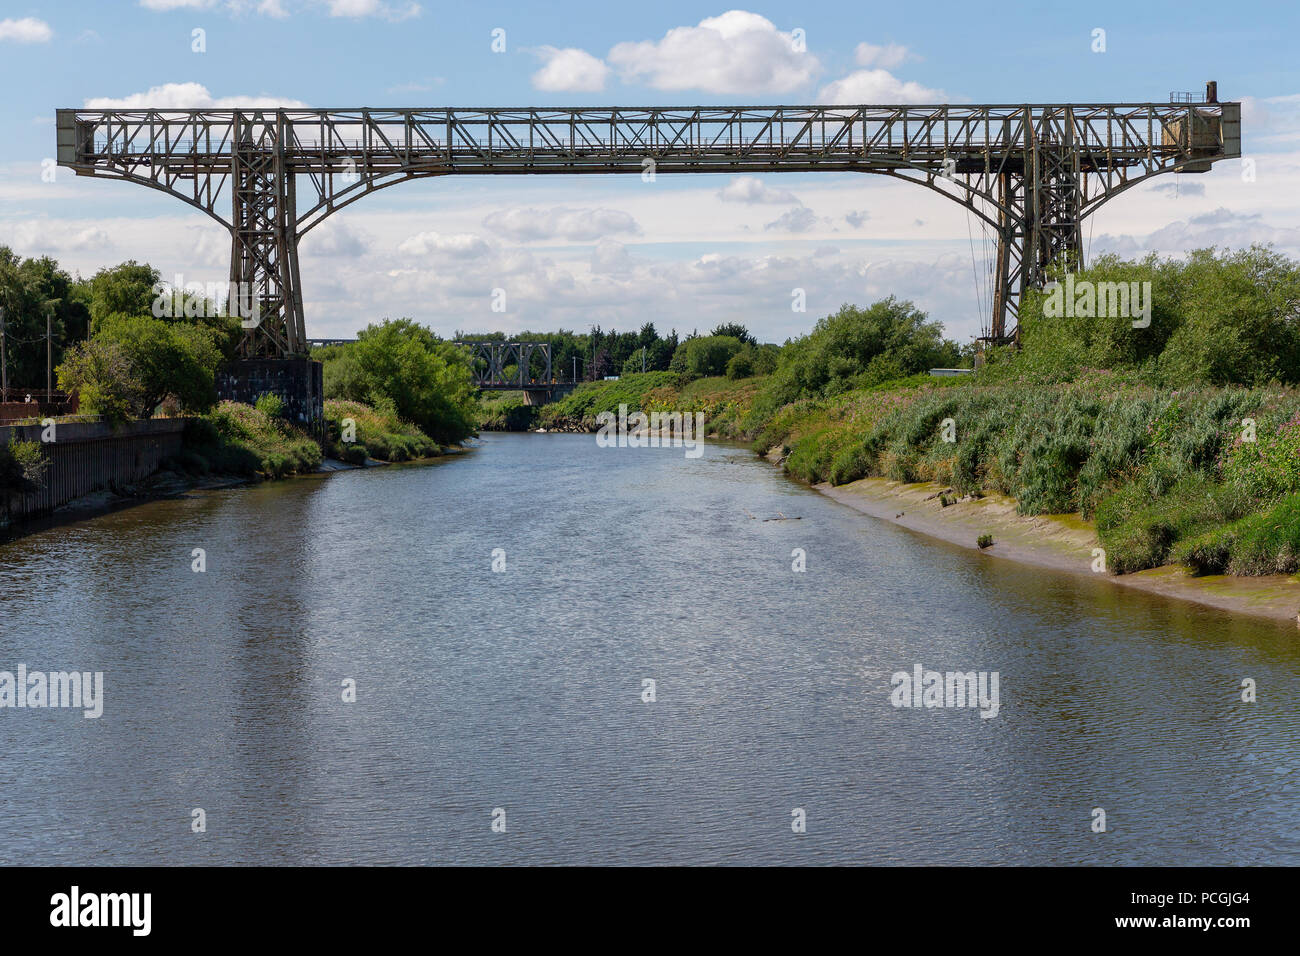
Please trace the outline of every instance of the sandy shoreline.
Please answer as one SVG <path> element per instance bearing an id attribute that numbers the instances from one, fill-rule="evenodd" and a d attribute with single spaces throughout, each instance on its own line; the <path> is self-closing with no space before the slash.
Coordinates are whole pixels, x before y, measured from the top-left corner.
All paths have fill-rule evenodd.
<path id="1" fill-rule="evenodd" d="M 1238 613 L 1300 623 L 1300 574 L 1247 577 L 1216 575 L 1196 577 L 1180 566 L 1168 566 L 1125 575 L 1093 572 L 1094 548 L 1101 548 L 1093 525 L 1074 515 L 1024 517 L 1017 514 L 1014 500 L 1000 495 L 961 500 L 944 508 L 938 496 L 948 488 L 935 483 L 907 484 L 869 477 L 836 488 L 824 483 L 813 486 L 817 491 L 860 512 L 954 544 L 979 550 L 976 541 L 983 534 L 992 534 L 995 543 L 982 552 L 992 559 L 1001 559 L 1093 577 L 1102 577 L 1117 586 L 1129 587 Z"/>

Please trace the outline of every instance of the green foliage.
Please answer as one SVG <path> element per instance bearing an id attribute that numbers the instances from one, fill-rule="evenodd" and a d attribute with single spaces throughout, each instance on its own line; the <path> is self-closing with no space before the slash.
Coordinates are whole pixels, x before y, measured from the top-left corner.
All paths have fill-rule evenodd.
<path id="1" fill-rule="evenodd" d="M 673 371 L 697 377 L 718 376 L 725 374 L 730 361 L 742 348 L 742 341 L 734 336 L 715 335 L 711 336 L 690 338 L 680 344 L 674 354 L 669 367 Z"/>
<path id="2" fill-rule="evenodd" d="M 1082 368 L 1108 369 L 1135 374 L 1142 382 L 1170 388 L 1195 384 L 1260 386 L 1271 382 L 1300 383 L 1300 265 L 1265 247 L 1256 247 L 1218 256 L 1212 248 L 1195 251 L 1184 260 L 1160 259 L 1154 254 L 1139 262 L 1125 262 L 1113 256 L 1101 256 L 1090 268 L 1075 274 L 1075 283 L 1151 283 L 1151 326 L 1134 329 L 1131 315 L 1048 315 L 1051 292 L 1032 292 L 1026 295 L 1020 314 L 1022 354 L 993 357 L 992 365 L 1014 364 L 1016 376 L 1070 379 Z"/>
<path id="3" fill-rule="evenodd" d="M 16 495 L 27 494 L 35 491 L 40 487 L 48 462 L 44 456 L 41 444 L 35 441 L 26 441 L 12 438 L 7 445 L 0 445 L 0 493 Z"/>
<path id="4" fill-rule="evenodd" d="M 992 546 L 994 543 L 994 537 L 990 534 L 986 533 L 980 535 L 977 540 L 977 546 L 982 550 Z"/>
<path id="5" fill-rule="evenodd" d="M 779 360 L 780 350 L 779 346 L 771 345 L 756 346 L 751 344 L 746 344 L 729 361 L 726 368 L 727 377 L 734 380 L 770 375 L 776 370 Z"/>
<path id="6" fill-rule="evenodd" d="M 1152 497 L 1145 482 L 1135 481 L 1104 500 L 1098 509 L 1096 519 L 1099 538 L 1106 551 L 1108 569 L 1121 574 L 1158 566 L 1166 562 L 1176 542 L 1196 535 L 1211 527 L 1238 519 L 1252 504 L 1238 489 L 1199 476 L 1182 480 L 1159 497 Z"/>
<path id="7" fill-rule="evenodd" d="M 682 376 L 673 372 L 648 372 L 625 375 L 614 381 L 603 381 L 584 383 L 559 401 L 542 407 L 540 417 L 541 423 L 548 427 L 557 423 L 580 424 L 593 430 L 596 426 L 596 416 L 603 411 L 617 412 L 620 404 L 626 404 L 630 410 L 647 410 L 646 403 L 651 392 L 665 386 L 675 387 L 681 384 Z"/>
<path id="8" fill-rule="evenodd" d="M 1227 573 L 1239 575 L 1294 574 L 1300 570 L 1300 495 L 1292 495 L 1282 499 L 1263 513 L 1248 515 L 1230 523 L 1206 528 L 1199 534 L 1178 543 L 1172 550 L 1172 559 L 1186 564 L 1198 573 Z"/>
<path id="9" fill-rule="evenodd" d="M 342 347 L 326 358 L 323 374 L 326 398 L 356 402 L 376 406 L 390 401 L 398 417 L 412 423 L 438 443 L 456 443 L 474 433 L 480 412 L 473 388 L 468 352 L 438 339 L 428 329 L 406 318 L 369 326 L 360 333 L 357 343 Z"/>
<path id="10" fill-rule="evenodd" d="M 163 400 L 172 399 L 183 413 L 206 412 L 216 401 L 215 372 L 224 357 L 210 328 L 168 322 L 150 317 L 115 314 L 103 319 L 93 339 L 75 348 L 58 371 L 61 388 L 81 390 L 83 408 L 87 413 L 99 414 L 111 421 L 150 417 Z"/>
<path id="11" fill-rule="evenodd" d="M 1239 433 L 1226 454 L 1223 469 L 1224 477 L 1240 487 L 1253 497 L 1263 501 L 1271 501 L 1281 496 L 1300 493 L 1300 411 L 1278 424 L 1264 422 L 1258 423 L 1254 441 L 1246 441 Z"/>
<path id="12" fill-rule="evenodd" d="M 325 414 L 330 452 L 335 458 L 355 464 L 362 464 L 367 457 L 382 461 L 395 462 L 433 457 L 442 453 L 441 446 L 415 426 L 399 418 L 391 402 L 372 407 L 360 403 L 328 399 L 325 404 Z M 346 442 L 349 422 L 356 441 Z"/>
<path id="13" fill-rule="evenodd" d="M 1231 388 L 1169 392 L 1115 383 L 1108 374 L 1093 372 L 1068 385 L 1013 384 L 986 386 L 967 380 L 939 379 L 909 390 L 898 386 L 850 391 L 834 398 L 798 401 L 783 408 L 757 433 L 756 451 L 783 447 L 785 471 L 801 480 L 840 484 L 868 476 L 944 483 L 963 495 L 994 491 L 1013 496 L 1023 514 L 1076 513 L 1094 516 L 1111 571 L 1127 573 L 1178 559 L 1198 568 L 1260 569 L 1286 566 L 1286 526 L 1271 538 L 1264 531 L 1277 526 L 1248 521 L 1253 512 L 1270 509 L 1280 497 L 1300 494 L 1300 394 L 1289 391 Z M 1242 418 L 1258 419 L 1257 441 L 1242 441 Z M 943 420 L 952 418 L 956 442 L 943 442 Z"/>
<path id="14" fill-rule="evenodd" d="M 535 427 L 541 407 L 526 404 L 522 393 L 504 393 L 480 399 L 481 413 L 479 423 L 480 430 L 499 431 L 525 431 Z"/>
<path id="15" fill-rule="evenodd" d="M 292 474 L 314 471 L 323 461 L 320 446 L 305 433 L 280 418 L 272 417 L 257 407 L 224 400 L 207 415 L 187 421 L 184 440 L 186 452 L 204 461 L 207 470 L 220 473 L 279 478 Z"/>
<path id="16" fill-rule="evenodd" d="M 255 406 L 258 411 L 272 419 L 285 419 L 285 404 L 281 398 L 274 393 L 264 393 L 256 399 Z"/>
<path id="17" fill-rule="evenodd" d="M 750 377 L 754 375 L 753 349 L 741 349 L 728 361 L 725 372 L 728 379 L 737 380 Z"/>
<path id="18" fill-rule="evenodd" d="M 139 416 L 145 402 L 145 389 L 126 347 L 106 339 L 93 339 L 79 344 L 69 351 L 63 363 L 57 369 L 59 387 L 66 391 L 79 391 L 81 412 L 101 416 L 110 424 L 117 425 Z"/>
<path id="19" fill-rule="evenodd" d="M 89 321 L 89 311 L 83 299 L 83 289 L 52 259 L 44 257 L 23 260 L 5 246 L 0 246 L 0 307 L 5 311 L 7 367 L 10 386 L 44 389 L 47 375 L 47 331 L 50 336 L 54 365 L 62 363 L 66 348 L 86 337 Z"/>
<path id="20" fill-rule="evenodd" d="M 870 387 L 925 371 L 932 367 L 953 367 L 960 359 L 956 344 L 943 338 L 941 322 L 931 321 L 911 303 L 888 297 L 865 309 L 845 304 L 837 313 L 819 320 L 810 334 L 785 345 L 769 386 L 756 402 L 753 411 L 754 425 L 772 418 L 780 407 L 803 398 L 830 397 L 853 389 Z"/>
<path id="21" fill-rule="evenodd" d="M 752 346 L 758 343 L 745 325 L 735 322 L 720 324 L 711 333 L 712 337 L 733 337 L 743 344 Z"/>
<path id="22" fill-rule="evenodd" d="M 102 269 L 89 280 L 89 308 L 92 333 L 97 333 L 105 320 L 114 315 L 122 315 L 138 317 L 152 316 L 152 307 L 157 294 L 154 289 L 160 278 L 160 273 L 151 266 L 131 260 L 117 266 Z"/>

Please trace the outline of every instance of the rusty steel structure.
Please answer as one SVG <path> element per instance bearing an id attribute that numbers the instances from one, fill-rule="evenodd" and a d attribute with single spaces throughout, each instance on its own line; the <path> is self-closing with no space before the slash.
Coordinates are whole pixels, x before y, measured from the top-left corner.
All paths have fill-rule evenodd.
<path id="1" fill-rule="evenodd" d="M 469 349 L 474 387 L 484 390 L 550 390 L 555 383 L 552 371 L 552 357 L 550 343 L 512 342 L 493 340 L 470 340 L 451 343 Z M 533 370 L 535 361 L 538 367 L 536 375 Z"/>
<path id="2" fill-rule="evenodd" d="M 213 217 L 232 236 L 230 278 L 250 299 L 257 321 L 247 322 L 241 352 L 247 358 L 305 355 L 307 342 L 297 250 L 301 238 L 331 214 L 380 189 L 408 180 L 447 175 L 744 173 L 846 171 L 886 175 L 925 186 L 961 204 L 997 237 L 987 339 L 1000 343 L 1014 338 L 1022 294 L 1044 283 L 1048 267 L 1064 257 L 1082 264 L 1081 222 L 1105 202 L 1154 174 L 1204 172 L 1217 160 L 1240 155 L 1240 103 L 1218 103 L 1212 84 L 1200 102 L 1079 104 L 461 109 L 69 109 L 57 111 L 57 162 L 81 175 L 119 179 L 167 192 Z"/>

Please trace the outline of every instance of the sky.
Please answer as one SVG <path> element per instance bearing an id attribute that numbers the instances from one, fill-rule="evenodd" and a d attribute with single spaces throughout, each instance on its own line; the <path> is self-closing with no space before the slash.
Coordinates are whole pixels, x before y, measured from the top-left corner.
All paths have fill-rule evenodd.
<path id="1" fill-rule="evenodd" d="M 1256 2 L 1233 9 L 1185 2 L 1005 2 L 992 11 L 966 2 L 652 3 L 441 3 L 382 0 L 0 0 L 0 242 L 24 257 L 49 255 L 83 277 L 128 259 L 150 262 L 168 281 L 223 282 L 228 275 L 229 237 L 219 224 L 172 197 L 132 184 L 50 172 L 56 108 L 300 106 L 363 107 L 648 106 L 957 103 L 1166 102 L 1171 91 L 1201 91 L 1214 78 L 1221 100 L 1243 103 L 1243 159 L 1220 162 L 1206 175 L 1161 175 L 1109 202 L 1084 225 L 1085 255 L 1176 256 L 1206 246 L 1241 248 L 1260 241 L 1300 258 L 1300 62 L 1293 53 L 1300 8 L 1292 2 Z M 308 336 L 345 337 L 383 317 L 411 317 L 440 333 L 602 328 L 706 331 L 723 322 L 742 321 L 763 341 L 784 341 L 846 302 L 865 305 L 891 294 L 914 302 L 962 342 L 978 334 L 990 308 L 983 277 L 993 250 L 977 219 L 943 196 L 881 176 L 789 173 L 747 177 L 725 175 L 595 176 L 453 176 L 399 184 L 349 206 L 306 235 L 300 248 Z M 491 311 L 497 288 L 507 290 L 505 313 Z M 807 312 L 793 311 L 795 289 L 803 289 Z"/>

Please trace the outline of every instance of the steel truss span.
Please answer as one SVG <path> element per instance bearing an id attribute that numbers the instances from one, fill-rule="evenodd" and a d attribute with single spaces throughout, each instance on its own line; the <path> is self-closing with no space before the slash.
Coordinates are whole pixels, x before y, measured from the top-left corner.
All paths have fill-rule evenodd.
<path id="1" fill-rule="evenodd" d="M 553 379 L 551 347 L 549 343 L 488 340 L 466 340 L 451 343 L 470 349 L 474 387 L 485 390 L 549 390 L 555 383 Z M 509 368 L 514 368 L 513 373 L 506 373 Z"/>
<path id="2" fill-rule="evenodd" d="M 1081 221 L 1111 197 L 1155 174 L 1205 172 L 1215 160 L 1240 156 L 1240 103 L 1119 104 L 503 109 L 57 110 L 57 162 L 81 175 L 122 179 L 167 192 L 212 216 L 230 231 L 232 244 L 230 280 L 248 292 L 261 324 L 246 330 L 240 351 L 247 357 L 301 355 L 307 347 L 297 249 L 299 239 L 332 213 L 379 189 L 407 180 L 443 175 L 748 173 L 830 171 L 876 173 L 915 182 L 954 200 L 985 222 L 997 239 L 989 338 L 998 343 L 1014 338 L 1023 292 L 1043 285 L 1046 269 L 1061 256 L 1082 262 Z"/>

